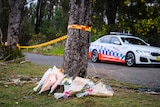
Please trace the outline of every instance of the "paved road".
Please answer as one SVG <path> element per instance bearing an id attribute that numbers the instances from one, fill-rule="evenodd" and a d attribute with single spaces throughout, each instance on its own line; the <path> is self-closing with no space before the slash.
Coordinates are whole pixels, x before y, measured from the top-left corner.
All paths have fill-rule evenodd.
<path id="1" fill-rule="evenodd" d="M 95 74 L 101 74 L 106 76 L 110 79 L 119 80 L 117 81 L 125 82 L 129 83 L 142 85 L 146 87 L 155 88 L 160 88 L 160 67 L 158 66 L 145 66 L 147 65 L 132 67 L 128 67 L 124 65 L 119 64 L 102 62 L 98 63 L 92 63 L 90 60 L 88 64 L 89 73 L 93 72 Z M 63 60 L 63 58 L 58 56 L 48 56 L 36 54 L 29 53 L 25 53 L 25 57 L 26 61 L 30 61 L 33 63 L 46 65 L 50 65 L 51 66 L 56 65 L 57 67 L 61 67 Z"/>

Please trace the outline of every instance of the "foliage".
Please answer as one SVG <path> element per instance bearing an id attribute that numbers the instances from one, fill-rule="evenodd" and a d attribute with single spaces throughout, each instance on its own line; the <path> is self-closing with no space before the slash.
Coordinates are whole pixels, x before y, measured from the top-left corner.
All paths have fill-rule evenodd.
<path id="1" fill-rule="evenodd" d="M 160 46 L 159 42 L 160 38 L 160 27 L 159 29 L 160 23 L 159 24 L 160 20 L 160 12 L 158 11 L 160 8 L 159 6 L 156 6 L 152 7 L 147 7 L 146 10 L 148 18 L 146 19 L 142 19 L 140 22 L 136 21 L 134 22 L 136 22 L 135 25 L 135 30 L 136 30 L 138 35 L 140 35 L 144 38 L 147 38 L 146 41 L 150 42 L 151 45 Z"/>
<path id="2" fill-rule="evenodd" d="M 67 14 L 63 12 L 62 8 L 60 8 L 57 6 L 55 6 L 54 12 L 49 20 L 48 15 L 48 9 L 44 10 L 41 24 L 40 28 L 40 32 L 39 34 L 35 34 L 34 30 L 35 26 L 35 22 L 36 6 L 35 4 L 30 4 L 30 6 L 25 8 L 24 12 L 23 13 L 23 19 L 21 24 L 20 35 L 20 41 L 19 41 L 21 45 L 29 45 L 36 44 L 48 41 L 59 37 L 67 33 L 67 28 L 68 16 L 66 16 Z"/>
<path id="3" fill-rule="evenodd" d="M 103 4 L 104 6 L 104 1 L 100 0 L 94 0 L 93 3 L 93 10 L 92 23 L 93 23 L 92 26 L 93 35 L 97 34 L 99 32 L 103 32 L 107 33 L 106 30 L 106 28 L 105 29 L 104 31 L 104 25 L 106 27 L 106 23 L 105 25 L 104 18 L 104 14 L 103 13 L 104 9 L 103 6 L 104 8 Z"/>
<path id="4" fill-rule="evenodd" d="M 47 37 L 44 35 L 40 33 L 38 34 L 33 34 L 29 42 L 30 45 L 35 45 L 46 42 Z"/>
<path id="5" fill-rule="evenodd" d="M 29 45 L 29 41 L 34 33 L 34 16 L 35 14 L 34 5 L 30 5 L 30 8 L 25 7 L 27 8 L 25 8 L 22 16 L 23 16 L 22 19 L 21 25 L 20 28 L 19 43 L 19 44 L 23 46 L 24 45 Z"/>
<path id="6" fill-rule="evenodd" d="M 153 3 L 152 4 L 154 4 L 154 6 L 149 6 L 149 4 L 151 4 L 151 2 L 148 4 L 146 0 L 138 0 L 140 1 L 132 0 L 126 0 L 125 3 L 125 8 L 126 12 L 119 12 L 119 15 L 120 13 L 118 20 L 119 18 L 118 27 L 119 29 L 123 29 L 132 33 L 138 36 L 139 36 L 144 39 L 149 43 L 152 45 L 159 46 L 160 46 L 159 42 L 160 38 L 160 31 L 159 27 L 160 23 L 159 23 L 160 18 L 160 14 L 159 10 L 160 8 L 159 4 Z"/>
<path id="7" fill-rule="evenodd" d="M 160 46 L 160 12 L 160 0 L 122 0 L 117 6 L 110 10 L 110 13 L 106 13 L 106 9 L 110 9 L 108 7 L 112 5 L 107 5 L 108 2 L 113 4 L 114 6 L 117 1 L 115 0 L 110 0 L 112 1 L 106 0 L 107 1 L 99 0 L 93 0 L 93 5 L 92 28 L 92 36 L 90 37 L 90 41 L 93 41 L 102 36 L 110 32 L 111 31 L 116 31 L 120 32 L 124 31 L 129 32 L 144 39 L 149 43 L 156 46 Z M 35 26 L 36 9 L 37 5 L 36 3 L 29 1 L 32 3 L 26 5 L 23 11 L 22 15 L 23 17 L 21 21 L 19 40 L 20 45 L 29 45 L 36 44 L 51 40 L 61 36 L 67 33 L 67 28 L 69 13 L 69 0 L 62 0 L 58 1 L 56 0 L 52 8 L 52 12 L 50 14 L 49 6 L 51 2 L 51 0 L 47 0 L 47 3 L 43 4 L 44 6 L 44 10 L 39 34 L 35 34 L 34 30 Z M 8 19 L 9 11 L 8 1 L 2 0 L 1 4 L 0 19 L 1 20 L 0 25 L 1 28 L 3 33 L 3 41 L 5 42 L 7 38 Z M 112 11 L 117 8 L 116 13 L 117 11 L 115 22 L 115 24 L 108 24 L 107 19 L 108 15 L 112 16 Z"/>
<path id="8" fill-rule="evenodd" d="M 3 61 L 6 61 L 15 59 L 23 57 L 23 56 L 20 50 L 17 48 L 13 50 L 10 46 L 5 46 L 4 49 L 4 56 Z"/>
<path id="9" fill-rule="evenodd" d="M 62 13 L 62 10 L 58 8 L 56 8 L 55 10 L 55 14 L 51 19 L 53 20 L 49 20 L 45 18 L 42 19 L 42 26 L 40 28 L 41 33 L 45 35 L 48 41 L 49 40 L 54 39 L 63 35 L 66 34 L 67 30 L 67 25 L 68 17 L 66 20 L 66 15 L 65 17 Z M 46 15 L 47 17 L 47 14 Z"/>

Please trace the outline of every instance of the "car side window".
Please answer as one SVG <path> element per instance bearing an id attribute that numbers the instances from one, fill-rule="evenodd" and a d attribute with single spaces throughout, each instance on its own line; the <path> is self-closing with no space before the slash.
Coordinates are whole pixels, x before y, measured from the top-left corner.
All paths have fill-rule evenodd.
<path id="1" fill-rule="evenodd" d="M 115 41 L 120 43 L 119 39 L 116 37 L 112 37 L 110 40 L 111 45 L 112 44 L 115 44 Z"/>
<path id="2" fill-rule="evenodd" d="M 106 37 L 108 36 L 101 38 L 100 42 L 101 40 L 101 43 L 109 43 L 110 37 Z"/>

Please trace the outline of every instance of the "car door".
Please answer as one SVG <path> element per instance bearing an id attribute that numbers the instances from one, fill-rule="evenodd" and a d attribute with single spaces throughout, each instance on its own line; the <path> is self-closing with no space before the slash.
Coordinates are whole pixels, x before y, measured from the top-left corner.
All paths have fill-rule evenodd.
<path id="1" fill-rule="evenodd" d="M 117 62 L 125 63 L 125 53 L 124 55 L 123 50 L 126 48 L 124 47 L 123 47 L 118 37 L 114 36 L 113 35 L 110 39 L 109 44 L 104 47 L 107 47 L 109 49 L 107 51 L 108 61 Z"/>
<path id="2" fill-rule="evenodd" d="M 107 52 L 109 52 L 111 47 L 109 46 L 111 46 L 109 42 L 110 40 L 110 36 L 104 36 L 106 37 L 102 37 L 99 42 L 99 46 L 98 50 L 99 56 L 99 60 L 104 60 L 108 61 L 110 58 L 109 53 Z"/>

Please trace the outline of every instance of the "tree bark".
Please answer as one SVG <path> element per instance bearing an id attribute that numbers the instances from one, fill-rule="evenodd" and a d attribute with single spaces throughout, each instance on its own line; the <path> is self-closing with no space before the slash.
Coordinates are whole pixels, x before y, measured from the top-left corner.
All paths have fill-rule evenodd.
<path id="1" fill-rule="evenodd" d="M 38 34 L 39 32 L 40 22 L 41 24 L 42 12 L 41 8 L 42 6 L 42 1 L 44 0 L 38 0 L 37 3 L 38 1 L 36 11 L 36 16 L 35 29 L 35 33 Z"/>
<path id="2" fill-rule="evenodd" d="M 56 1 L 54 0 L 50 0 L 50 2 L 48 8 L 48 18 L 50 22 L 52 15 L 53 17 L 53 6 L 55 5 Z"/>
<path id="3" fill-rule="evenodd" d="M 65 72 L 65 74 L 67 74 L 72 77 L 80 76 L 81 77 L 86 77 L 87 73 L 88 61 L 88 56 L 89 42 L 89 38 L 91 33 L 87 31 L 77 29 L 73 29 L 72 28 L 68 29 L 68 34 L 67 32 L 68 37 L 66 41 L 65 47 L 64 60 L 62 67 L 64 68 Z M 92 0 L 70 0 L 70 13 L 68 25 L 76 24 L 88 26 L 91 26 L 92 22 Z"/>
<path id="4" fill-rule="evenodd" d="M 3 7 L 2 2 L 2 0 L 0 0 L 0 15 L 1 13 L 3 10 L 1 9 L 3 9 L 2 5 Z"/>
<path id="5" fill-rule="evenodd" d="M 115 24 L 115 20 L 117 11 L 117 7 L 119 6 L 120 2 L 120 0 L 108 0 L 104 3 L 106 3 L 106 11 L 105 15 L 107 16 L 109 26 L 110 25 L 114 25 Z"/>
<path id="6" fill-rule="evenodd" d="M 0 0 L 0 27 L 3 33 L 2 41 L 5 42 L 7 41 L 7 33 L 8 27 L 9 13 L 9 4 L 7 0 Z"/>
<path id="7" fill-rule="evenodd" d="M 35 32 L 37 35 L 40 31 L 40 28 L 42 20 L 44 8 L 45 8 L 46 4 L 47 1 L 45 0 L 38 0 L 37 3 L 38 1 L 36 11 L 36 17 L 35 28 Z"/>
<path id="8" fill-rule="evenodd" d="M 24 5 L 26 1 L 27 0 L 9 0 L 10 11 L 9 16 L 8 32 L 7 40 L 7 44 L 13 49 L 17 46 L 16 45 L 18 42 L 19 31 L 21 19 L 21 15 Z"/>

